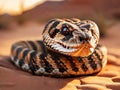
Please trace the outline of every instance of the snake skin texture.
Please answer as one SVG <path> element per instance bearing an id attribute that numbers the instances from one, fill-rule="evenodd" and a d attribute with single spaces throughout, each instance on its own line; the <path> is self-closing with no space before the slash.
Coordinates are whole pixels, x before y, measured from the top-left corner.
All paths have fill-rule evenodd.
<path id="1" fill-rule="evenodd" d="M 18 67 L 25 71 L 30 72 L 35 75 L 40 75 L 56 77 L 70 77 L 84 75 L 90 75 L 96 73 L 97 73 L 102 70 L 102 69 L 105 65 L 107 61 L 107 51 L 106 47 L 103 46 L 98 44 L 99 40 L 99 30 L 97 26 L 93 21 L 87 20 L 82 20 L 82 21 L 76 18 L 68 19 L 60 19 L 56 18 L 49 21 L 48 22 L 45 26 L 44 30 L 43 31 L 43 40 L 29 41 L 20 41 L 13 44 L 11 48 L 11 61 Z"/>

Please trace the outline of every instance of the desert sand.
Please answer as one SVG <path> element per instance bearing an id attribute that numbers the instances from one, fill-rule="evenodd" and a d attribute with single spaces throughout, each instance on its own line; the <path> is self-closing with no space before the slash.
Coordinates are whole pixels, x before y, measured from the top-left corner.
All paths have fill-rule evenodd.
<path id="1" fill-rule="evenodd" d="M 23 71 L 14 66 L 10 61 L 10 50 L 11 44 L 17 41 L 22 40 L 37 40 L 41 39 L 41 34 L 44 27 L 44 24 L 40 24 L 32 22 L 30 22 L 20 26 L 19 26 L 15 24 L 8 30 L 1 30 L 0 33 L 0 90 L 119 90 L 120 88 L 120 40 L 119 42 L 120 35 L 119 31 L 120 27 L 120 22 L 118 22 L 105 30 L 107 31 L 105 38 L 101 38 L 100 43 L 104 45 L 108 48 L 108 62 L 101 72 L 96 75 L 88 76 L 84 76 L 72 78 L 65 78 L 67 79 L 59 78 L 54 78 L 42 76 L 34 76 L 31 74 Z"/>

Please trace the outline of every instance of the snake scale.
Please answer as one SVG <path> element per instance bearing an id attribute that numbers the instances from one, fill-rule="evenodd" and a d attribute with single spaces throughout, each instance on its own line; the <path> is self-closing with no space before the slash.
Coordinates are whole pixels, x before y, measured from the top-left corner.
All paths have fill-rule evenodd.
<path id="1" fill-rule="evenodd" d="M 30 41 L 20 41 L 13 44 L 11 48 L 11 61 L 18 67 L 28 72 L 30 72 L 35 75 L 40 75 L 56 77 L 70 77 L 84 75 L 92 75 L 90 74 L 98 73 L 105 65 L 107 61 L 107 51 L 106 47 L 98 44 L 99 40 L 99 31 L 98 27 L 95 22 L 94 22 L 90 20 L 82 20 L 75 18 L 69 19 L 63 18 L 65 19 L 54 18 L 56 19 L 52 19 L 46 24 L 42 34 L 43 34 L 43 38 L 42 40 Z"/>

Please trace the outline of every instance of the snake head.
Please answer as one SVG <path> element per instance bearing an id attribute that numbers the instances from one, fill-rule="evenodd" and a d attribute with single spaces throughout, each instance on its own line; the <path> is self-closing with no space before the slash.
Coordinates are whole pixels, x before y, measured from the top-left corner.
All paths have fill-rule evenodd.
<path id="1" fill-rule="evenodd" d="M 47 23 L 43 32 L 43 41 L 48 48 L 56 52 L 58 52 L 62 54 L 78 57 L 78 56 L 85 57 L 93 53 L 95 48 L 98 43 L 99 39 L 99 30 L 97 24 L 90 20 L 82 20 L 82 21 L 78 19 L 74 18 L 72 19 L 53 19 L 51 20 Z"/>

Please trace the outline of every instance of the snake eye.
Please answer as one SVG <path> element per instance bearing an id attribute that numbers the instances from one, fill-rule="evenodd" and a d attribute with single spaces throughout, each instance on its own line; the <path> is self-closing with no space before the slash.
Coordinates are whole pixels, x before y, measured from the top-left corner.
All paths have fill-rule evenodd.
<path id="1" fill-rule="evenodd" d="M 64 35 L 69 35 L 70 32 L 68 28 L 67 27 L 63 27 L 61 30 L 61 33 Z"/>

